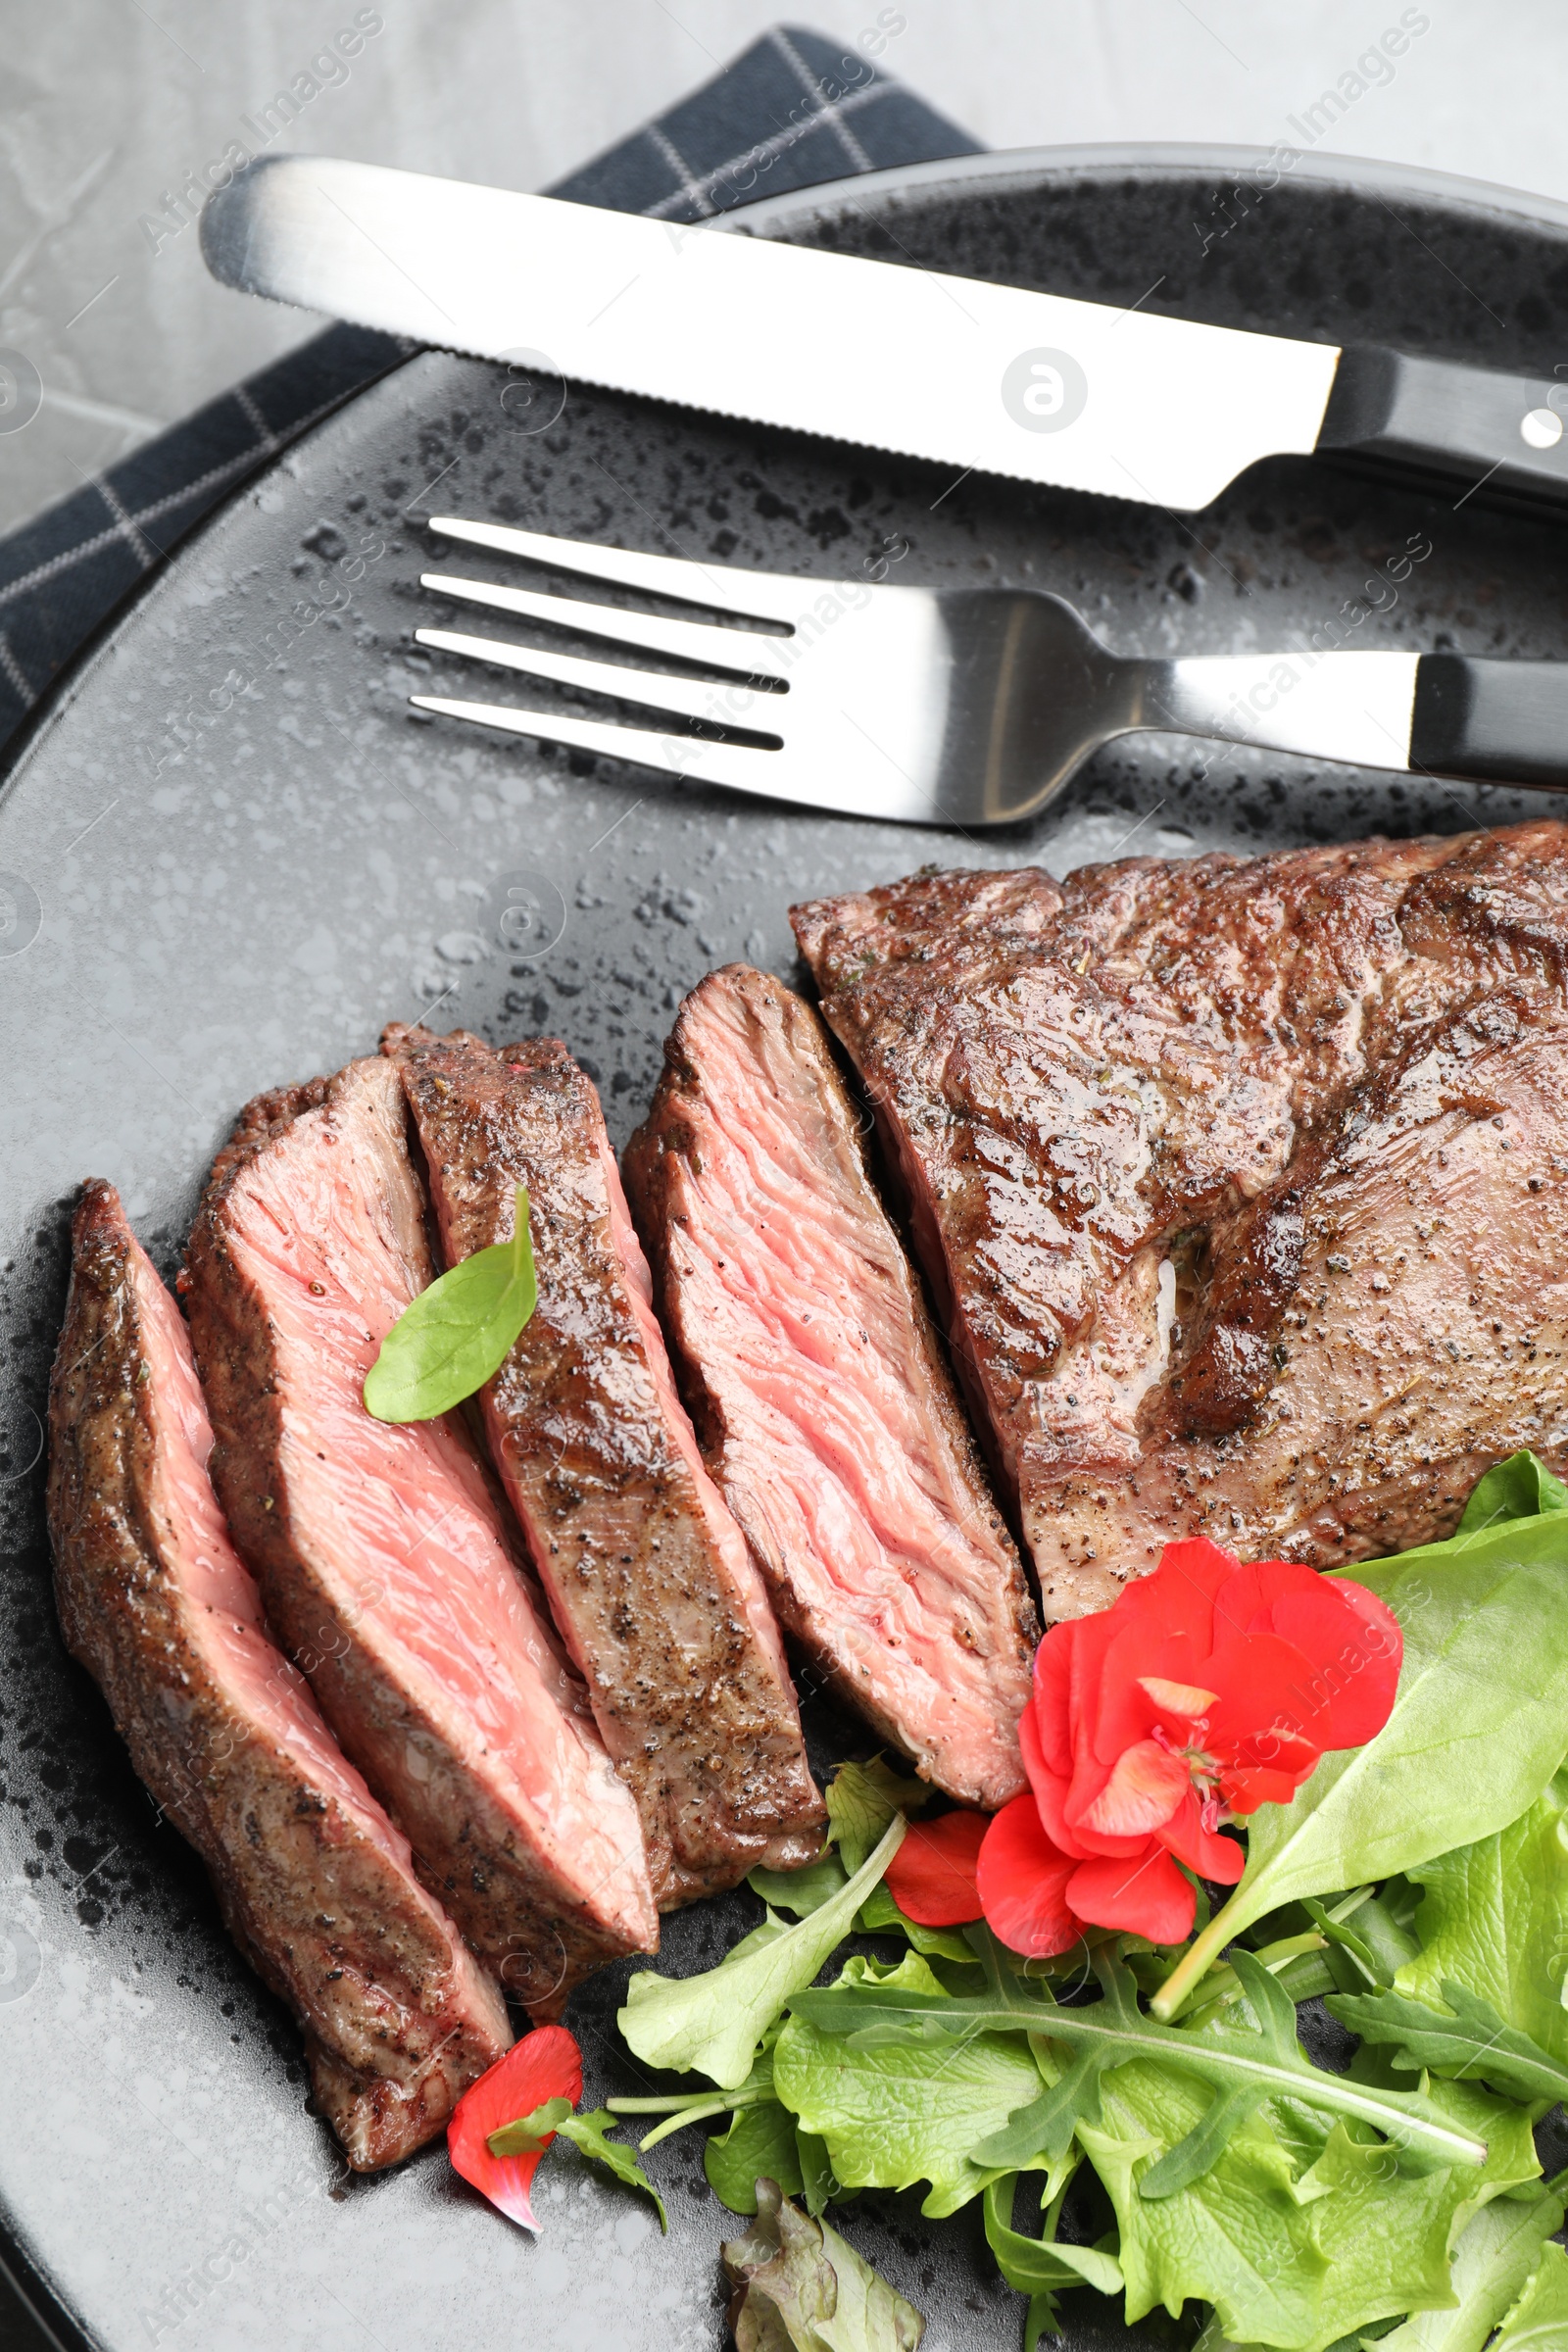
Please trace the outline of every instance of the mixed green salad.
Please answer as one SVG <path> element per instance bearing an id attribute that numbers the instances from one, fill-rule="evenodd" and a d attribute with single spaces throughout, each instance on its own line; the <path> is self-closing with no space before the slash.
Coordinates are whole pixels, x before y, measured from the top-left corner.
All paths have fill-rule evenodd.
<path id="1" fill-rule="evenodd" d="M 691 2082 L 577 2120 L 576 2142 L 639 2186 L 649 2184 L 611 2117 L 648 2121 L 643 2152 L 676 2131 L 707 2124 L 706 2176 L 726 2207 L 757 2222 L 726 2252 L 742 2352 L 910 2352 L 921 2324 L 823 2219 L 863 2189 L 925 2187 L 921 2213 L 937 2222 L 978 2199 L 1001 2275 L 1026 2297 L 1029 2348 L 1058 2329 L 1062 2295 L 1114 2297 L 1129 2324 L 1163 2309 L 1167 2335 L 1201 2352 L 1342 2352 L 1376 2343 L 1392 2352 L 1568 2352 L 1568 2257 L 1560 2243 L 1568 2178 L 1545 2179 L 1540 2149 L 1568 2082 L 1568 1494 L 1531 1454 L 1517 1454 L 1480 1482 L 1453 1540 L 1342 1573 L 1383 1599 L 1403 1637 L 1397 1691 L 1383 1727 L 1360 1746 L 1325 1754 L 1288 1802 L 1262 1804 L 1246 1819 L 1246 1869 L 1220 1909 L 1199 1886 L 1193 1934 L 1177 1944 L 1091 1926 L 1069 1949 L 1026 1960 L 983 1922 L 932 1928 L 900 1911 L 884 1876 L 931 1792 L 879 1761 L 843 1766 L 829 1787 L 830 1850 L 805 1871 L 752 1874 L 764 1920 L 706 1975 L 635 1974 L 618 2023 L 635 2058 Z M 541 2111 L 490 2139 L 491 2150 L 542 2146 L 559 2116 Z"/>

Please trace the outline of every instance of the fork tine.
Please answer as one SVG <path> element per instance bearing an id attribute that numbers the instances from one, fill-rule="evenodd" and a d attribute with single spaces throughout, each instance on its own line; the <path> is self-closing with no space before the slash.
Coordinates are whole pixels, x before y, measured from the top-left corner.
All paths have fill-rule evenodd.
<path id="1" fill-rule="evenodd" d="M 771 733 L 786 705 L 782 698 L 742 685 L 679 677 L 438 629 L 416 630 L 416 643 L 541 678 L 638 703 L 654 710 Z"/>
<path id="2" fill-rule="evenodd" d="M 777 664 L 779 640 L 721 627 L 634 612 L 578 600 L 437 573 L 422 573 L 420 586 L 462 602 L 476 603 L 645 651 L 676 657 L 740 675 L 782 676 Z"/>
<path id="3" fill-rule="evenodd" d="M 824 584 L 802 578 L 647 555 L 454 517 L 431 517 L 427 528 L 443 536 L 530 560 L 566 571 L 649 593 L 666 595 L 742 615 L 794 623 Z"/>
<path id="4" fill-rule="evenodd" d="M 416 696 L 409 698 L 414 707 L 508 732 L 561 744 L 653 768 L 672 777 L 716 784 L 772 800 L 797 797 L 785 789 L 782 762 L 775 753 L 679 735 L 614 725 L 507 706 L 478 704 L 440 697 Z"/>

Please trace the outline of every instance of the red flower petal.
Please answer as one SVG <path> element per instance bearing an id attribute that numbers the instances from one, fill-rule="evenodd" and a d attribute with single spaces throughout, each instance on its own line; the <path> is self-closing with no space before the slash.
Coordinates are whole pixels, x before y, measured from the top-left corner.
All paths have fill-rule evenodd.
<path id="1" fill-rule="evenodd" d="M 1128 1615 L 1153 1614 L 1166 1634 L 1187 1634 L 1208 1648 L 1215 1639 L 1215 1598 L 1239 1565 L 1236 1557 L 1202 1537 L 1167 1543 L 1155 1570 L 1126 1587 L 1118 1598 L 1115 1609 Z"/>
<path id="2" fill-rule="evenodd" d="M 1078 1620 L 1050 1628 L 1037 1648 L 1034 1664 L 1031 1702 L 1026 1714 L 1033 1722 L 1042 1753 L 1050 1769 L 1064 1779 L 1071 1779 L 1072 1757 L 1069 1723 L 1072 1665 Z"/>
<path id="3" fill-rule="evenodd" d="M 1066 1884 L 1066 1898 L 1071 1911 L 1086 1923 L 1142 1934 L 1157 1944 L 1183 1941 L 1192 1931 L 1196 1912 L 1196 1890 L 1167 1853 L 1152 1840 L 1146 1854 L 1138 1860 L 1097 1859 L 1078 1865 Z"/>
<path id="4" fill-rule="evenodd" d="M 1272 1614 L 1276 1605 L 1293 1595 L 1312 1592 L 1320 1586 L 1318 1573 L 1300 1562 L 1267 1561 L 1244 1564 L 1227 1583 L 1215 1603 L 1215 1643 L 1226 1634 L 1279 1631 Z"/>
<path id="5" fill-rule="evenodd" d="M 1215 1703 L 1218 1693 L 1188 1683 L 1177 1682 L 1163 1676 L 1149 1675 L 1140 1678 L 1140 1686 L 1163 1715 L 1190 1721 L 1198 1720 Z"/>
<path id="6" fill-rule="evenodd" d="M 1328 1712 L 1321 1744 L 1335 1750 L 1363 1744 L 1381 1731 L 1393 1708 L 1402 1657 L 1402 1638 L 1396 1619 L 1378 1596 L 1353 1583 L 1320 1579 L 1311 1592 L 1288 1595 L 1274 1604 L 1272 1631 L 1303 1651 L 1313 1665 L 1313 1686 L 1324 1693 Z"/>
<path id="7" fill-rule="evenodd" d="M 1103 1836 L 1070 1827 L 1065 1814 L 1072 1786 L 1046 1769 L 1027 1710 L 1019 1725 L 1020 1747 L 1044 1833 L 1055 1849 L 1070 1857 L 1084 1859 L 1102 1855 L 1124 1855 L 1142 1851 L 1144 1838 L 1127 1838 Z M 1095 1768 L 1100 1781 L 1105 1777 L 1102 1768 Z"/>
<path id="8" fill-rule="evenodd" d="M 1148 1835 L 1169 1818 L 1192 1788 L 1188 1768 L 1181 1758 L 1152 1740 L 1145 1740 L 1123 1749 L 1096 1797 L 1074 1820 L 1074 1808 L 1069 1801 L 1068 1814 L 1075 1828 L 1086 1828 L 1102 1836 L 1129 1838 Z"/>
<path id="9" fill-rule="evenodd" d="M 1195 1789 L 1190 1788 L 1187 1800 L 1170 1819 L 1154 1833 L 1157 1841 L 1187 1867 L 1203 1877 L 1229 1886 L 1238 1882 L 1245 1868 L 1246 1856 L 1239 1842 L 1202 1827 L 1202 1810 Z"/>
<path id="10" fill-rule="evenodd" d="M 927 1822 L 910 1822 L 902 1844 L 887 1869 L 885 1884 L 904 1914 L 918 1924 L 935 1928 L 965 1924 L 980 1919 L 983 1908 L 976 1886 L 976 1868 L 981 1844 L 989 1826 L 988 1817 L 977 1812 L 960 1809 Z"/>
<path id="11" fill-rule="evenodd" d="M 1026 1794 L 1009 1802 L 989 1824 L 978 1857 L 977 1884 L 987 1922 L 1008 1949 L 1030 1957 L 1042 1957 L 1069 1948 L 1079 1937 L 1079 1924 L 1062 1899 L 1065 1883 L 1079 1866 L 1072 1858 L 1062 1855 L 1045 1836 L 1034 1800 Z"/>
<path id="12" fill-rule="evenodd" d="M 541 2156 L 554 2134 L 548 2135 L 539 2151 L 518 2157 L 497 2158 L 490 2153 L 486 2138 L 505 2125 L 528 2115 L 549 2099 L 564 2096 L 575 2106 L 582 2092 L 581 2051 L 570 2033 L 558 2025 L 544 2025 L 526 2034 L 463 2095 L 448 2125 L 449 2157 L 456 2170 L 507 2216 L 531 2230 L 538 2229 L 527 2192 Z"/>
<path id="13" fill-rule="evenodd" d="M 1225 1769 L 1219 1777 L 1217 1791 L 1222 1802 L 1235 1814 L 1249 1815 L 1264 1802 L 1289 1803 L 1304 1777 L 1273 1769 L 1237 1767 Z"/>
<path id="14" fill-rule="evenodd" d="M 1294 1644 L 1273 1634 L 1256 1632 L 1243 1636 L 1225 1636 L 1203 1665 L 1201 1679 L 1221 1693 L 1209 1716 L 1202 1745 L 1221 1761 L 1269 1766 L 1291 1772 L 1312 1770 L 1323 1747 L 1328 1722 L 1327 1694 L 1316 1685 L 1311 1660 Z"/>

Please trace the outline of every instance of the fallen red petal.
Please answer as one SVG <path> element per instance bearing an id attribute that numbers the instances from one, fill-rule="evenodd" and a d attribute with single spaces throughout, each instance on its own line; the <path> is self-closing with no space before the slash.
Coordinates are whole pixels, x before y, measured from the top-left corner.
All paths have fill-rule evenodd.
<path id="1" fill-rule="evenodd" d="M 535 2153 L 508 2158 L 493 2157 L 487 2145 L 488 2136 L 506 2125 L 530 2114 L 550 2098 L 564 2097 L 575 2106 L 582 2093 L 581 2052 L 571 2034 L 558 2025 L 545 2025 L 530 2032 L 469 2088 L 459 2102 L 448 2126 L 449 2157 L 455 2169 L 506 2215 L 530 2230 L 538 2229 L 527 2192 L 551 2133 Z"/>
<path id="2" fill-rule="evenodd" d="M 1066 1884 L 1066 1900 L 1071 1911 L 1085 1923 L 1138 1934 L 1160 1945 L 1183 1941 L 1192 1931 L 1196 1912 L 1196 1889 L 1167 1853 L 1153 1841 L 1141 1860 L 1095 1859 L 1076 1866 Z"/>
<path id="3" fill-rule="evenodd" d="M 1044 1957 L 1066 1949 L 1078 1939 L 1080 1926 L 1063 1899 L 1066 1881 L 1081 1865 L 1058 1850 L 1045 1835 L 1034 1799 L 1027 1795 L 1012 1800 L 990 1823 L 978 1856 L 977 1885 L 987 1923 L 1009 1949 L 1029 1957 Z"/>
<path id="4" fill-rule="evenodd" d="M 977 1888 L 976 1870 L 981 1845 L 989 1826 L 988 1817 L 975 1811 L 954 1811 L 928 1822 L 912 1822 L 885 1876 L 888 1889 L 906 1916 L 920 1925 L 936 1928 L 966 1924 L 981 1918 L 983 1908 Z"/>

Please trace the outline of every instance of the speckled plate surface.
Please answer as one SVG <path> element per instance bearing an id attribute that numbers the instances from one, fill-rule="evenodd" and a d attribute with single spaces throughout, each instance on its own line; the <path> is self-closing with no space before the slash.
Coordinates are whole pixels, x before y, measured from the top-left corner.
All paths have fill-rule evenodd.
<path id="1" fill-rule="evenodd" d="M 1035 826 L 976 840 L 802 815 L 410 715 L 405 698 L 432 673 L 410 632 L 439 612 L 416 586 L 431 510 L 837 581 L 1025 582 L 1065 592 L 1117 649 L 1154 653 L 1341 643 L 1560 658 L 1568 635 L 1568 533 L 1554 523 L 1292 460 L 1257 468 L 1201 518 L 1020 488 L 574 390 L 555 419 L 501 368 L 429 353 L 384 379 L 286 455 L 185 546 L 66 681 L 15 759 L 0 804 L 0 2212 L 65 2341 L 264 2352 L 705 2352 L 724 2340 L 716 2253 L 728 2220 L 705 2187 L 695 2133 L 654 2152 L 673 2226 L 662 2240 L 644 2206 L 564 2155 L 541 2174 L 537 2241 L 492 2215 L 432 2151 L 386 2179 L 351 2180 L 307 2101 L 297 2034 L 229 1948 L 199 1868 L 137 1785 L 93 1686 L 63 1655 L 49 1594 L 39 1416 L 65 1292 L 67 1213 L 81 1177 L 110 1175 L 165 1271 L 172 1270 L 205 1166 L 247 1096 L 368 1051 L 388 1016 L 562 1035 L 599 1080 L 617 1146 L 643 1112 L 678 998 L 711 963 L 742 956 L 792 976 L 789 901 L 939 862 L 1048 863 L 1502 822 L 1542 805 L 1532 795 L 1457 792 L 1148 738 L 1100 759 Z M 1568 343 L 1568 211 L 1503 193 L 1321 159 L 1147 150 L 988 158 L 856 180 L 757 214 L 767 229 L 969 273 L 1334 340 L 1373 339 L 1548 373 Z M 914 2196 L 861 2197 L 846 2230 L 929 2315 L 929 2352 L 1015 2346 L 1023 2306 L 994 2277 L 974 2215 L 923 2225 Z M 612 2026 L 623 1972 L 610 1971 L 573 2003 L 594 2097 L 636 2085 Z M 756 1908 L 744 1894 L 669 1922 L 663 1966 L 707 1965 Z M 1168 2342 L 1162 2327 L 1126 2332 L 1082 2294 L 1068 2300 L 1074 2346 Z M 808 1695 L 820 1757 L 855 1737 Z"/>

